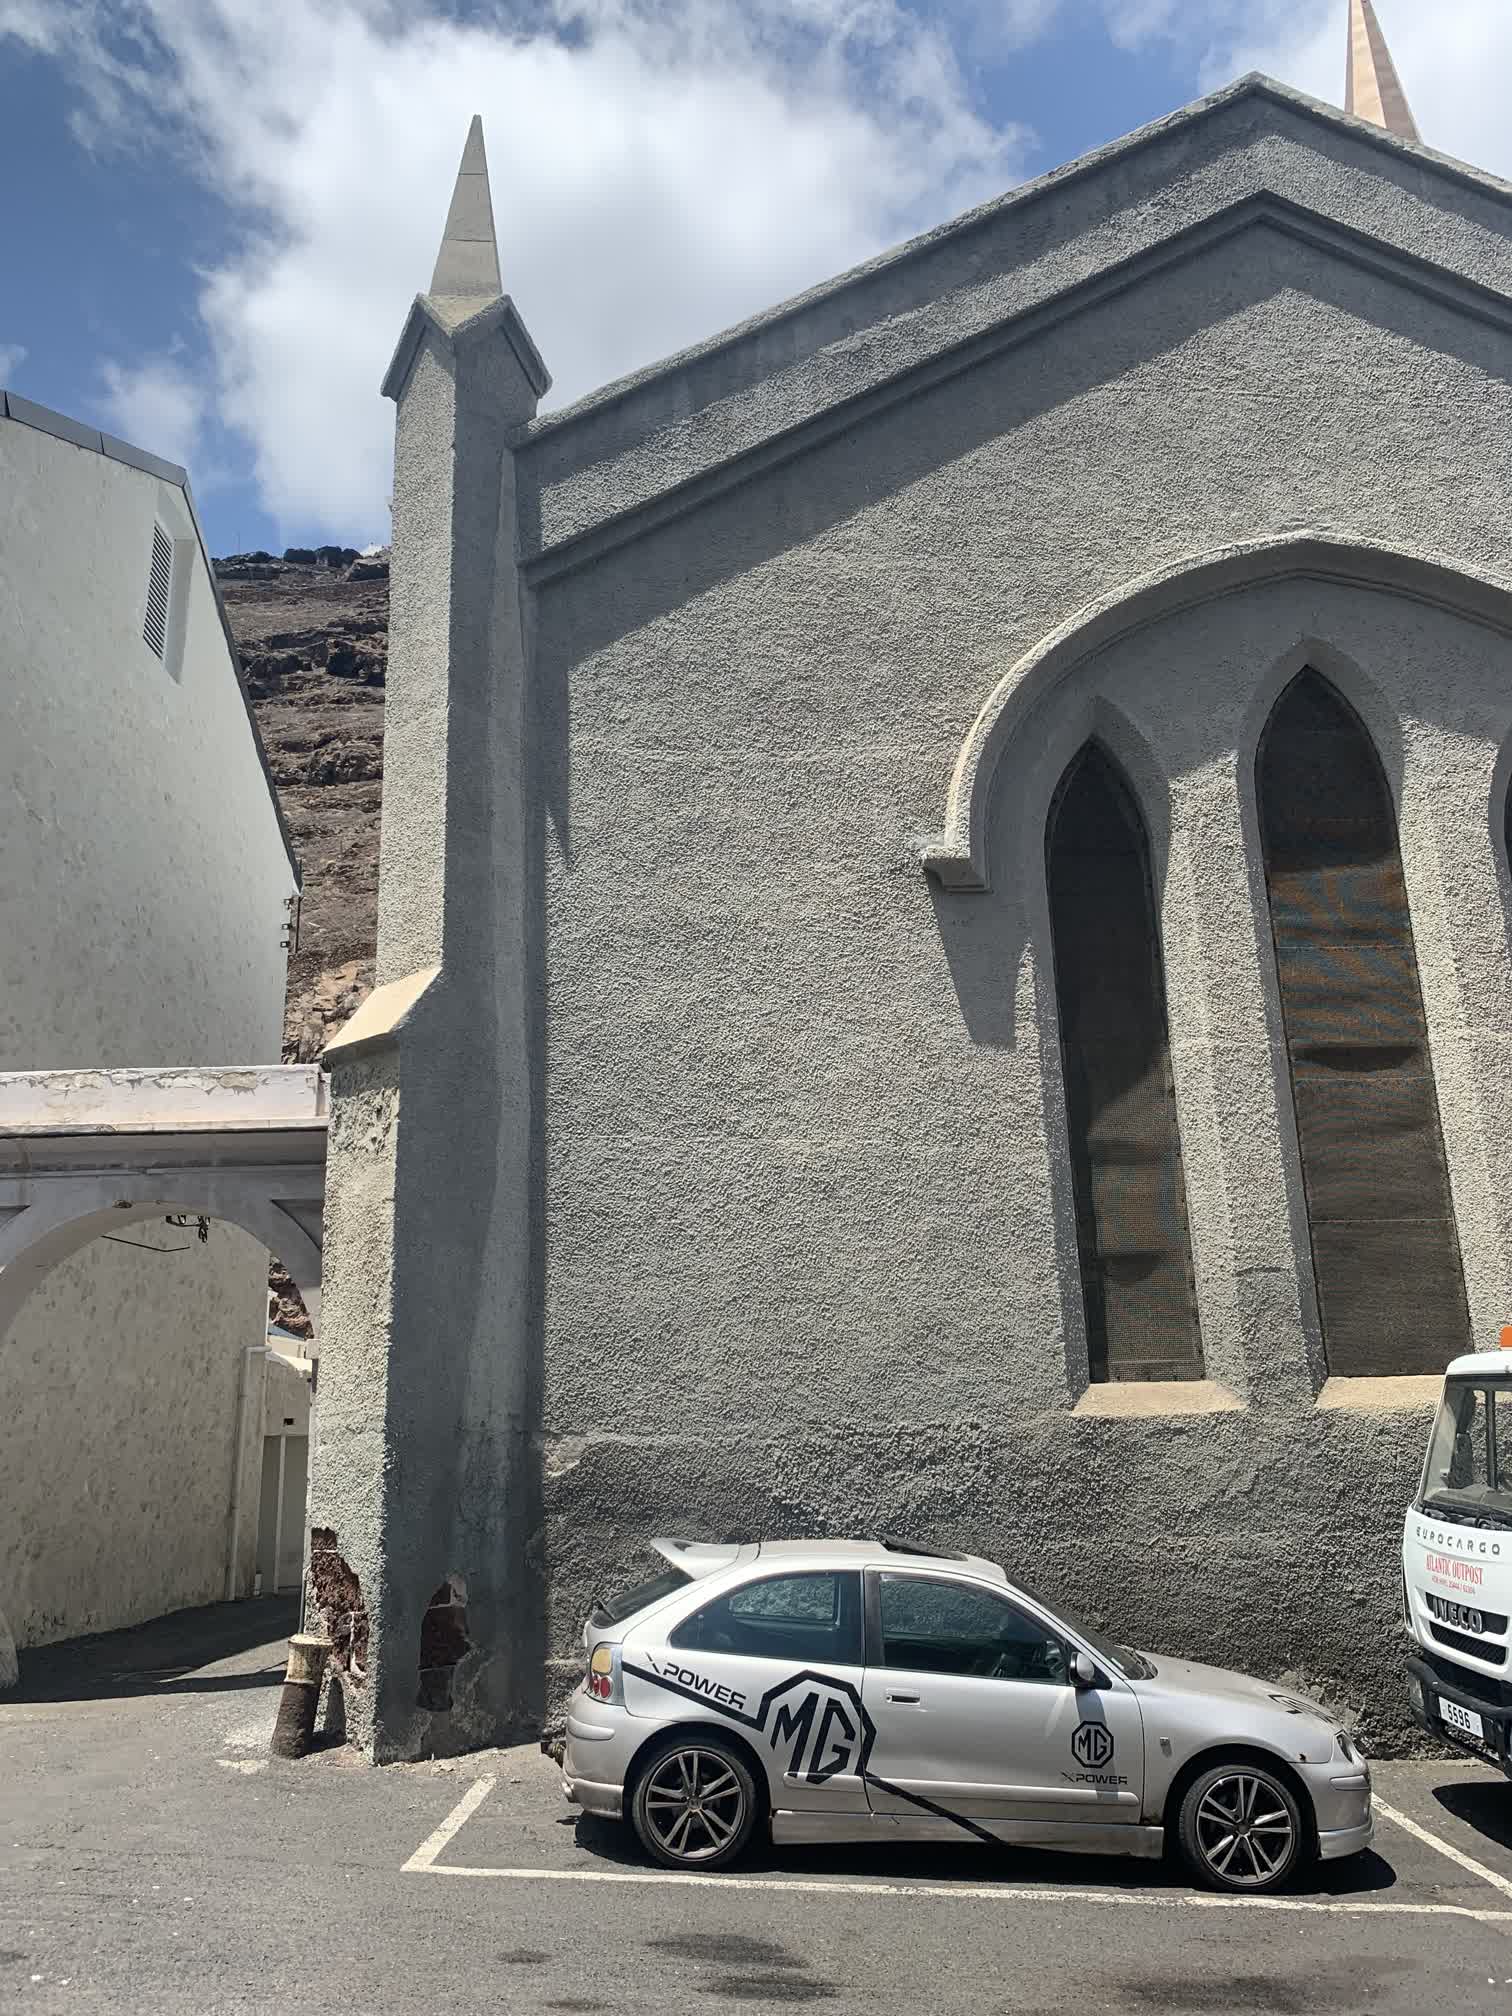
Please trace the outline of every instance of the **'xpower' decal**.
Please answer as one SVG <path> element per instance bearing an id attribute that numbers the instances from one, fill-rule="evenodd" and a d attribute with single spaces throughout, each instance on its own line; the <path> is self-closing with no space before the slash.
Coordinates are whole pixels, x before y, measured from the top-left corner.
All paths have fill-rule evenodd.
<path id="1" fill-rule="evenodd" d="M 742 1727 L 765 1737 L 783 1773 L 820 1786 L 839 1775 L 854 1775 L 869 1786 L 955 1824 L 985 1844 L 1001 1846 L 1000 1837 L 971 1820 L 879 1777 L 868 1766 L 877 1730 L 854 1684 L 810 1669 L 795 1674 L 768 1689 L 754 1714 L 746 1708 L 746 1695 L 715 1683 L 687 1668 L 668 1662 L 658 1670 L 649 1656 L 646 1668 L 624 1661 L 623 1673 L 709 1708 Z M 1107 1741 L 1098 1761 L 1111 1761 L 1114 1739 L 1102 1724 L 1082 1723 L 1073 1740 L 1073 1751 L 1082 1762 L 1082 1751 L 1094 1747 L 1085 1732 L 1095 1730 Z"/>

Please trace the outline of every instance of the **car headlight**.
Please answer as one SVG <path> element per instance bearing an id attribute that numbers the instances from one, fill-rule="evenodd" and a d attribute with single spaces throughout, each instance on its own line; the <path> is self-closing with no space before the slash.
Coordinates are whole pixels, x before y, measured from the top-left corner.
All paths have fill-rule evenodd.
<path id="1" fill-rule="evenodd" d="M 1335 1748 L 1344 1761 L 1353 1764 L 1362 1764 L 1365 1758 L 1346 1730 L 1334 1729 L 1333 1736 Z"/>

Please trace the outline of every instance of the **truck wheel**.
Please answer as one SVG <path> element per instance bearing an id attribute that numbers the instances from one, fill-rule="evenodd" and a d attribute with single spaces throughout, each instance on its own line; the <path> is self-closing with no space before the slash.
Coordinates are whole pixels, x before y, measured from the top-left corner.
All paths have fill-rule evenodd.
<path id="1" fill-rule="evenodd" d="M 1210 1888 L 1254 1894 L 1276 1890 L 1294 1873 L 1304 1856 L 1306 1836 L 1297 1798 L 1279 1774 L 1247 1760 L 1219 1764 L 1201 1774 L 1186 1791 L 1179 1813 L 1179 1839 L 1183 1856 L 1196 1881 Z"/>
<path id="2" fill-rule="evenodd" d="M 742 1754 L 718 1734 L 696 1735 L 686 1732 L 665 1741 L 637 1778 L 630 1815 L 640 1842 L 654 1859 L 671 1868 L 718 1869 L 733 1863 L 749 1845 L 760 1815 L 754 1779 Z"/>

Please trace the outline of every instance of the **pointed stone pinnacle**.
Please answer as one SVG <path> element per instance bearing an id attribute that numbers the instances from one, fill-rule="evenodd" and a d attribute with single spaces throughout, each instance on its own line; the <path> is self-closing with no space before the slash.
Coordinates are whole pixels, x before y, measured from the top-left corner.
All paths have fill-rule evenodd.
<path id="1" fill-rule="evenodd" d="M 1403 140 L 1419 142 L 1421 138 L 1374 10 L 1373 0 L 1349 0 L 1349 39 L 1345 111 L 1377 124 Z"/>
<path id="2" fill-rule="evenodd" d="M 487 301 L 501 297 L 502 290 L 481 117 L 475 114 L 470 127 L 429 292 L 433 298 L 469 301 L 479 308 Z"/>

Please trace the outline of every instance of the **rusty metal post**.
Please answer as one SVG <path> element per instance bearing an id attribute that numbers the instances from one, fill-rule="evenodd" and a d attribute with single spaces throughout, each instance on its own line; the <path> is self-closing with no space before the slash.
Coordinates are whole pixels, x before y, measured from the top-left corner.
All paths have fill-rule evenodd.
<path id="1" fill-rule="evenodd" d="M 333 1648 L 330 1640 L 315 1633 L 298 1633 L 289 1640 L 289 1657 L 271 1744 L 271 1754 L 282 1759 L 300 1759 L 310 1750 L 326 1664 Z"/>

